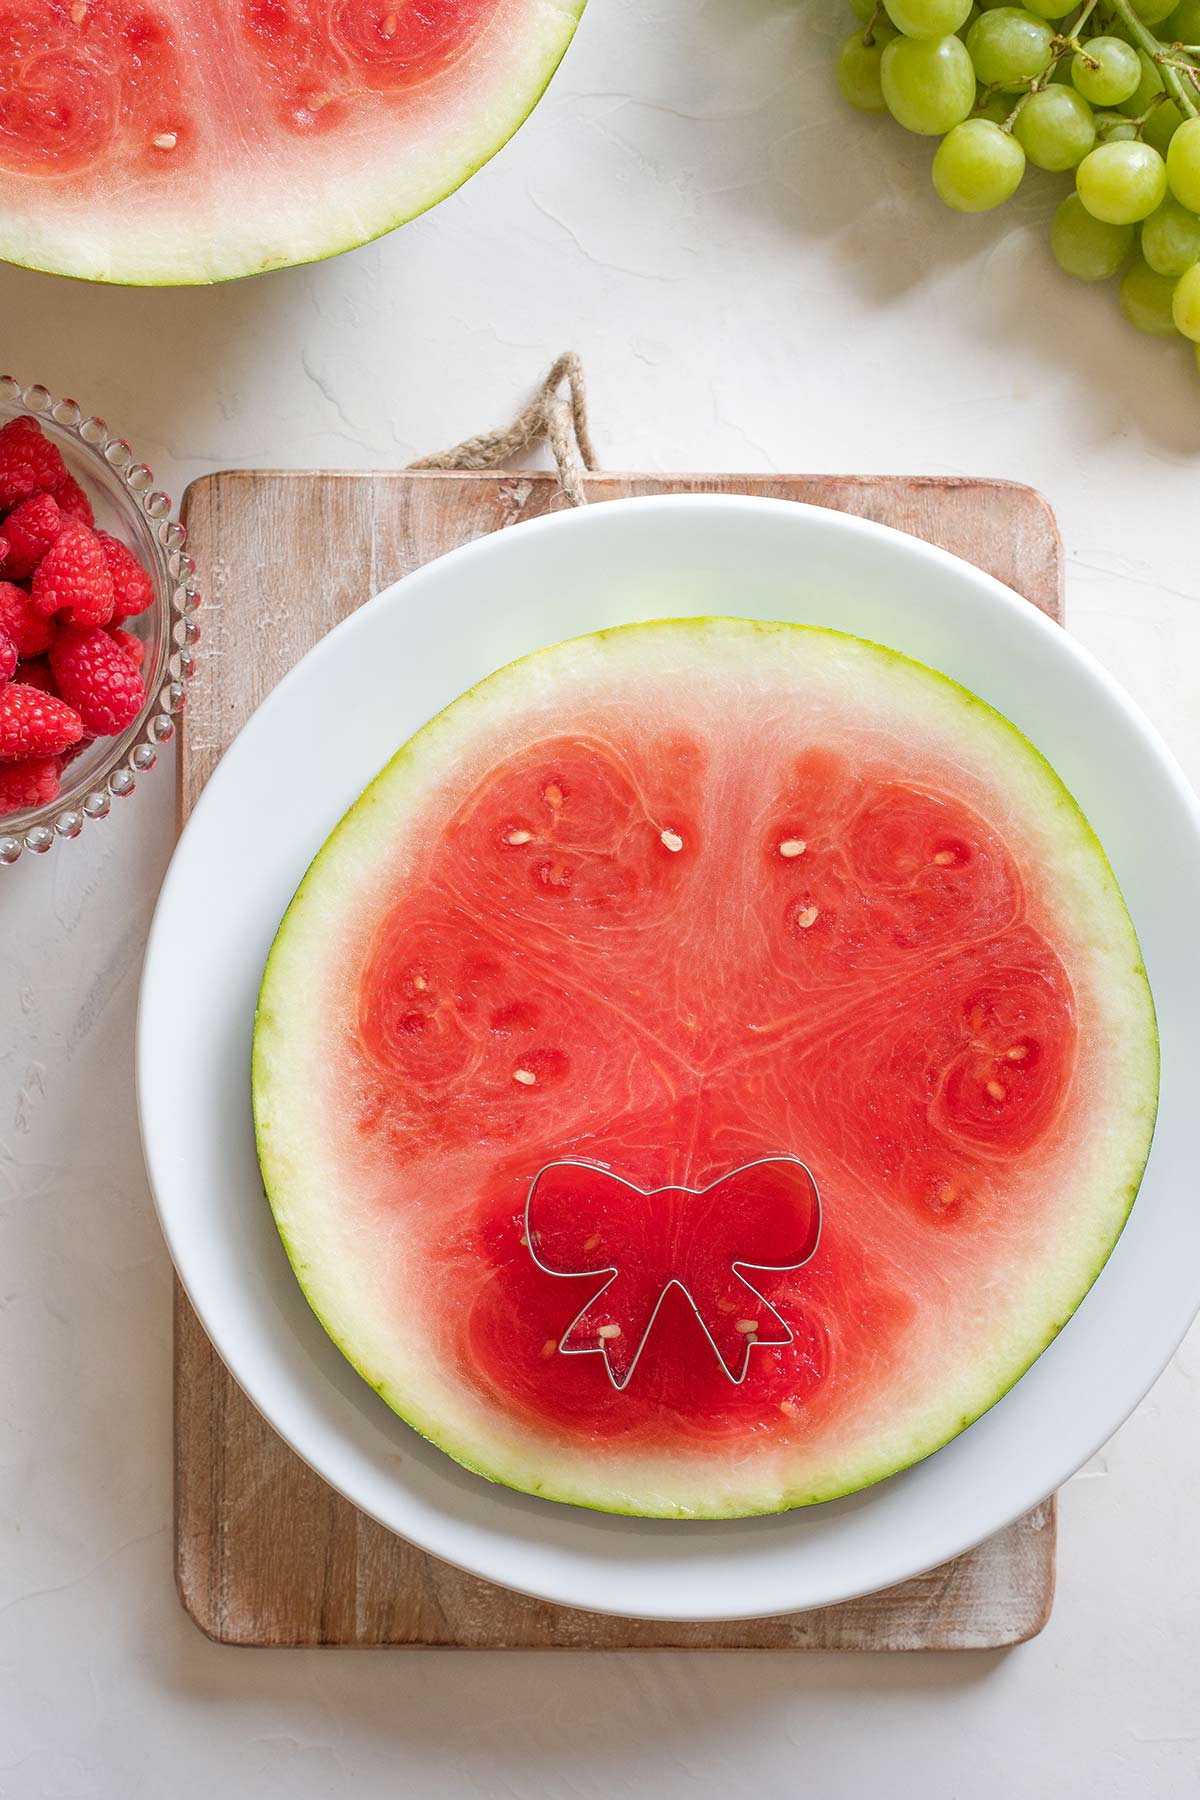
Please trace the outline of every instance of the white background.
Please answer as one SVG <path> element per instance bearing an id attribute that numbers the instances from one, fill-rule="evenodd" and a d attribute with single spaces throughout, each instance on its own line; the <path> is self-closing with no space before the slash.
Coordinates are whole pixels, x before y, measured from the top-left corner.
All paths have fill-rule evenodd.
<path id="1" fill-rule="evenodd" d="M 395 236 L 328 264 L 208 291 L 125 293 L 0 270 L 0 361 L 105 415 L 176 495 L 195 473 L 226 466 L 391 466 L 506 418 L 559 348 L 578 347 L 589 367 L 596 437 L 610 468 L 918 471 L 1008 476 L 1037 484 L 1056 506 L 1067 547 L 1070 626 L 1116 671 L 1200 779 L 1200 542 L 1197 533 L 1200 384 L 1187 350 L 1136 337 L 1117 316 L 1114 293 L 1072 285 L 1053 268 L 1044 236 L 1058 186 L 1034 178 L 1003 215 L 968 222 L 942 212 L 928 188 L 929 146 L 840 106 L 829 66 L 848 19 L 833 0 L 596 0 L 545 103 L 515 142 L 456 197 Z M 1200 1782 L 1200 1566 L 1196 1335 L 1132 1421 L 1063 1494 L 1059 1598 L 1047 1633 L 1010 1655 L 917 1658 L 637 1657 L 225 1651 L 204 1641 L 178 1609 L 171 1582 L 169 1273 L 142 1172 L 131 1087 L 132 1020 L 143 939 L 173 836 L 170 758 L 105 825 L 0 875 L 0 1531 L 0 1796 L 13 1797 L 370 1796 L 586 1796 L 917 1793 L 934 1800 L 1187 1796 Z M 205 979 L 200 942 L 179 986 Z"/>

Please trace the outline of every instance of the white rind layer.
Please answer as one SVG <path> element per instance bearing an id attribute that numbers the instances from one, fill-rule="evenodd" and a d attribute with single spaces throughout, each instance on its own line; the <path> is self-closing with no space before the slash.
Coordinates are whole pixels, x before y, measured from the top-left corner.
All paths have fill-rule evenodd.
<path id="1" fill-rule="evenodd" d="M 312 865 L 279 931 L 263 980 L 254 1047 L 255 1115 L 265 1184 L 296 1273 L 320 1321 L 364 1377 L 403 1418 L 466 1466 L 520 1489 L 594 1508 L 653 1516 L 710 1518 L 776 1511 L 853 1492 L 930 1454 L 994 1404 L 1047 1346 L 1082 1300 L 1113 1248 L 1135 1197 L 1151 1141 L 1157 1102 L 1158 1052 L 1153 1006 L 1133 928 L 1106 859 L 1083 815 L 1045 760 L 1009 721 L 955 683 L 898 654 L 841 634 L 804 627 L 705 618 L 635 625 L 558 645 L 503 669 L 447 709 L 407 743 L 346 816 Z M 322 1011 L 312 1000 L 344 976 L 347 932 L 363 900 L 421 860 L 411 825 L 469 790 L 478 772 L 542 725 L 556 730 L 602 696 L 622 714 L 677 704 L 680 692 L 692 696 L 692 717 L 777 719 L 802 693 L 808 713 L 852 709 L 878 726 L 882 747 L 904 741 L 957 772 L 961 796 L 1028 852 L 1021 867 L 1041 884 L 1031 901 L 1068 966 L 1076 996 L 1081 1048 L 1068 1130 L 1046 1162 L 1044 1232 L 1018 1249 L 945 1341 L 933 1381 L 927 1361 L 906 1372 L 813 1461 L 799 1448 L 733 1459 L 727 1443 L 710 1455 L 596 1454 L 505 1418 L 433 1356 L 420 1324 L 420 1269 L 413 1270 L 412 1330 L 399 1329 L 391 1286 L 402 1244 L 383 1246 L 338 1204 L 337 1122 L 321 1110 L 329 1047 Z"/>

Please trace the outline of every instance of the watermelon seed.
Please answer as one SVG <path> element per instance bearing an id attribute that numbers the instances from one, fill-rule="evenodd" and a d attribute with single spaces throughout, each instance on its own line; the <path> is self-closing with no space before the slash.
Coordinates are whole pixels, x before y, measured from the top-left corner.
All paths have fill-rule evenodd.
<path id="1" fill-rule="evenodd" d="M 758 1319 L 738 1319 L 736 1322 L 736 1330 L 740 1333 L 747 1335 L 753 1334 L 757 1332 L 759 1324 Z"/>
<path id="2" fill-rule="evenodd" d="M 558 1341 L 554 1339 L 547 1339 L 543 1345 L 540 1353 L 543 1358 L 548 1358 L 554 1354 L 558 1348 Z"/>
<path id="3" fill-rule="evenodd" d="M 516 1069 L 513 1075 L 513 1080 L 525 1086 L 531 1086 L 535 1084 L 536 1080 L 536 1075 L 532 1071 L 525 1069 Z"/>
<path id="4" fill-rule="evenodd" d="M 553 782 L 544 789 L 543 796 L 548 806 L 553 810 L 558 810 L 562 805 L 564 796 L 561 787 Z"/>
<path id="5" fill-rule="evenodd" d="M 590 1252 L 596 1249 L 600 1245 L 601 1239 L 600 1234 L 596 1233 L 590 1236 L 583 1244 L 583 1251 Z"/>
<path id="6" fill-rule="evenodd" d="M 621 1336 L 621 1328 L 619 1324 L 615 1323 L 609 1323 L 600 1327 L 598 1331 L 598 1336 L 602 1339 L 610 1340 L 615 1339 Z"/>
<path id="7" fill-rule="evenodd" d="M 309 111 L 316 113 L 329 103 L 334 98 L 330 93 L 323 91 L 318 91 L 305 96 L 305 105 Z"/>
<path id="8" fill-rule="evenodd" d="M 413 986 L 418 991 L 425 991 L 429 984 L 423 975 L 418 974 L 413 977 Z"/>
<path id="9" fill-rule="evenodd" d="M 935 853 L 932 859 L 934 864 L 940 866 L 949 866 L 956 861 L 955 853 L 946 849 Z"/>
<path id="10" fill-rule="evenodd" d="M 1005 1053 L 1006 1059 L 1018 1062 L 1025 1060 L 1028 1054 L 1028 1046 L 1021 1044 L 1017 1044 L 1010 1047 Z"/>
<path id="11" fill-rule="evenodd" d="M 717 1304 L 720 1311 L 724 1313 L 732 1313 L 735 1309 L 735 1303 L 727 1299 L 720 1299 Z"/>
<path id="12" fill-rule="evenodd" d="M 804 853 L 807 847 L 806 840 L 797 838 L 784 840 L 779 846 L 779 854 L 786 859 L 792 859 Z"/>
<path id="13" fill-rule="evenodd" d="M 509 845 L 516 846 L 524 845 L 532 840 L 532 832 L 517 829 L 508 833 L 505 840 Z"/>
<path id="14" fill-rule="evenodd" d="M 1006 1091 L 1002 1085 L 998 1080 L 992 1079 L 986 1083 L 986 1091 L 994 1100 L 999 1101 L 1003 1100 L 1006 1095 Z"/>
<path id="15" fill-rule="evenodd" d="M 779 1411 L 788 1417 L 795 1416 L 797 1409 L 794 1402 L 788 1399 L 779 1402 Z"/>
<path id="16" fill-rule="evenodd" d="M 87 6 L 83 0 L 76 0 L 70 10 L 70 16 L 72 23 L 78 27 L 82 26 L 87 14 Z"/>
<path id="17" fill-rule="evenodd" d="M 398 21 L 396 13 L 388 13 L 383 20 L 381 27 L 381 34 L 386 40 L 394 37 L 398 27 Z"/>
<path id="18" fill-rule="evenodd" d="M 158 134 L 152 140 L 154 147 L 164 151 L 170 151 L 176 147 L 177 135 L 174 131 L 166 131 Z"/>
<path id="19" fill-rule="evenodd" d="M 681 851 L 683 847 L 683 839 L 679 834 L 670 829 L 664 829 L 660 835 L 662 843 L 668 851 L 677 852 Z"/>
<path id="20" fill-rule="evenodd" d="M 810 905 L 797 915 L 796 923 L 799 928 L 806 930 L 812 926 L 818 917 L 818 909 Z"/>

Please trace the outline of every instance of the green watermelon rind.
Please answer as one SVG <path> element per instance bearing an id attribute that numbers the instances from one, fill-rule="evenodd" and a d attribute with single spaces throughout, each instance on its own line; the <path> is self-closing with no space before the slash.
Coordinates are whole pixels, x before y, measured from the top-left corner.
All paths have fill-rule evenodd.
<path id="1" fill-rule="evenodd" d="M 68 229 L 23 211 L 11 202 L 0 213 L 0 261 L 36 272 L 112 286 L 156 288 L 212 285 L 249 278 L 283 268 L 307 266 L 360 248 L 417 219 L 447 199 L 498 154 L 528 120 L 546 92 L 574 36 L 588 0 L 556 0 L 563 16 L 542 57 L 531 60 L 528 86 L 521 89 L 497 130 L 486 133 L 464 160 L 433 181 L 428 192 L 399 209 L 382 194 L 376 219 L 365 229 L 347 233 L 333 222 L 333 200 L 324 197 L 314 208 L 332 215 L 327 237 L 295 254 L 283 248 L 255 257 L 238 252 L 224 263 L 221 250 L 181 253 L 170 248 L 154 256 L 132 254 L 128 261 L 112 253 L 112 242 L 120 239 L 121 225 L 118 219 L 116 240 L 105 240 L 104 252 L 83 249 L 95 232 Z M 355 203 L 362 198 L 356 175 Z M 88 212 L 88 223 L 94 227 L 95 212 Z"/>
<path id="2" fill-rule="evenodd" d="M 1137 939 L 1110 863 L 1087 818 L 1043 754 L 1002 714 L 950 677 L 883 645 L 820 627 L 705 616 L 618 626 L 533 652 L 490 674 L 436 715 L 404 744 L 353 804 L 313 860 L 283 918 L 266 963 L 256 1013 L 252 1066 L 255 1132 L 265 1189 L 286 1252 L 309 1305 L 327 1334 L 364 1380 L 400 1418 L 461 1466 L 497 1485 L 595 1511 L 635 1517 L 708 1520 L 774 1514 L 851 1495 L 922 1461 L 959 1435 L 1003 1398 L 1052 1343 L 1084 1300 L 1115 1248 L 1135 1200 L 1148 1157 L 1158 1108 L 1159 1046 L 1153 1002 Z M 550 679 L 549 660 L 640 633 L 644 638 L 683 630 L 693 634 L 805 634 L 849 643 L 960 703 L 976 729 L 994 734 L 996 745 L 1015 755 L 1053 805 L 1064 842 L 1085 856 L 1092 890 L 1102 895 L 1109 922 L 1123 920 L 1130 1035 L 1123 1072 L 1138 1083 L 1136 1102 L 1129 1110 L 1129 1146 L 1121 1157 L 1110 1144 L 1113 1172 L 1100 1227 L 1064 1291 L 1017 1350 L 980 1365 L 970 1398 L 951 1412 L 935 1407 L 927 1430 L 915 1424 L 905 1446 L 862 1455 L 830 1479 L 756 1501 L 751 1493 L 732 1493 L 722 1500 L 683 1490 L 698 1479 L 686 1471 L 675 1495 L 606 1491 L 601 1463 L 586 1481 L 536 1468 L 495 1441 L 485 1455 L 473 1437 L 379 1373 L 368 1356 L 346 1345 L 353 1333 L 317 1295 L 320 1280 L 285 1221 L 287 1166 L 272 1140 L 270 1096 L 279 1033 L 279 996 L 286 998 L 291 957 L 303 951 L 302 939 L 323 875 L 336 869 L 334 906 L 346 887 L 346 855 L 352 868 L 359 835 L 367 862 L 377 838 L 374 816 L 382 805 L 396 817 L 408 788 L 428 791 L 418 766 L 432 749 L 449 768 L 463 735 L 458 722 L 475 702 L 521 691 L 534 664 Z M 700 1465 L 698 1485 L 712 1488 L 712 1471 Z M 547 1445 L 543 1461 L 552 1465 L 557 1452 Z"/>

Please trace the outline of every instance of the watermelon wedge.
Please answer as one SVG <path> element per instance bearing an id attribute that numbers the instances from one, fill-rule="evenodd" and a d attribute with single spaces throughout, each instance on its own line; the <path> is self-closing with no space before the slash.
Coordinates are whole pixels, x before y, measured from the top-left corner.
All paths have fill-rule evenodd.
<path id="1" fill-rule="evenodd" d="M 452 705 L 408 742 L 347 815 L 311 867 L 280 928 L 262 983 L 254 1047 L 254 1105 L 264 1182 L 297 1277 L 328 1332 L 387 1403 L 448 1453 L 486 1476 L 547 1497 L 623 1513 L 708 1518 L 776 1511 L 859 1490 L 933 1452 L 995 1402 L 1064 1326 L 1110 1253 L 1135 1196 L 1153 1133 L 1159 1070 L 1154 1012 L 1132 925 L 1102 849 L 1053 770 L 1009 722 L 958 685 L 894 652 L 827 630 L 702 618 L 631 626 L 550 648 L 498 672 Z"/>
<path id="2" fill-rule="evenodd" d="M 429 208 L 460 185 L 502 146 L 532 110 L 568 45 L 586 0 L 167 0 L 0 0 L 0 258 L 37 269 L 110 282 L 155 285 L 204 283 L 323 258 L 378 236 Z"/>

